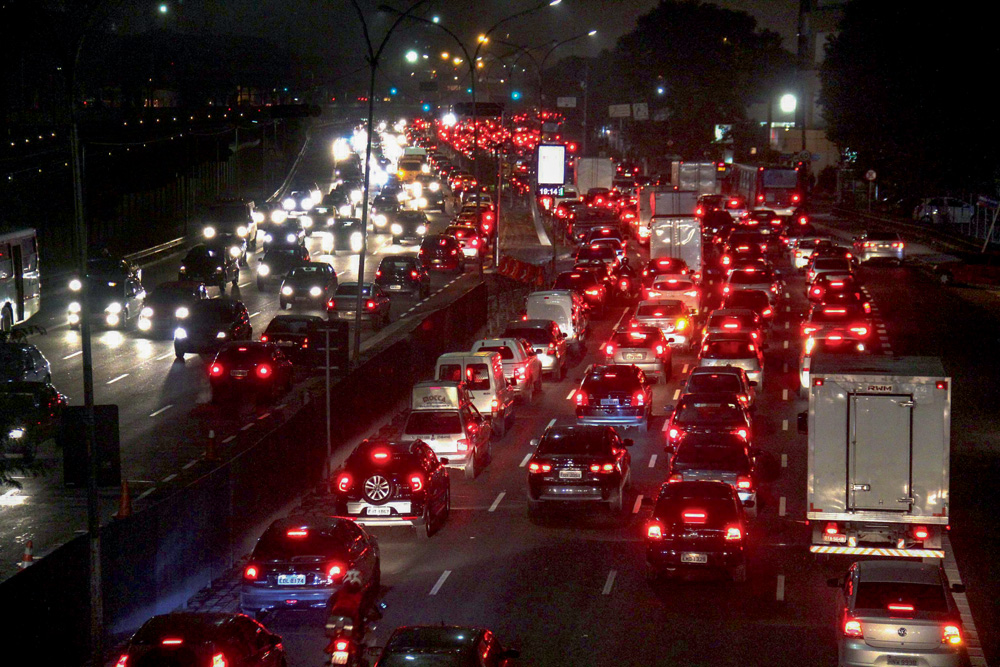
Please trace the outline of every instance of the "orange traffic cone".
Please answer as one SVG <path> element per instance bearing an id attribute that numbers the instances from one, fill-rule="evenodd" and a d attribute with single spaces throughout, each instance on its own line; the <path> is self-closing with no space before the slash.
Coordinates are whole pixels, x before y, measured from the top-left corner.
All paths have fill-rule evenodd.
<path id="1" fill-rule="evenodd" d="M 129 517 L 132 513 L 130 492 L 127 480 L 122 480 L 122 486 L 118 513 L 114 514 L 116 519 L 123 519 Z"/>
<path id="2" fill-rule="evenodd" d="M 24 569 L 33 563 L 33 540 L 28 540 L 25 545 L 25 549 L 22 558 L 22 560 L 19 564 L 19 569 Z"/>

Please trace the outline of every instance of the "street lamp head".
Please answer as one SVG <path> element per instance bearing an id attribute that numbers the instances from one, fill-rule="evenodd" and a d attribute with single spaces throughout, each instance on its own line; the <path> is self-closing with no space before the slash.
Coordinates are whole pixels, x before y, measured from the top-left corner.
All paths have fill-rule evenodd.
<path id="1" fill-rule="evenodd" d="M 795 95 L 786 92 L 779 100 L 779 108 L 784 113 L 794 113 L 797 107 L 797 99 Z"/>
<path id="2" fill-rule="evenodd" d="M 549 3 L 550 6 L 555 6 L 561 3 L 562 0 L 551 0 Z"/>
<path id="3" fill-rule="evenodd" d="M 438 15 L 434 15 L 431 20 L 433 23 L 437 24 L 440 22 L 440 18 Z"/>
<path id="4" fill-rule="evenodd" d="M 416 51 L 411 50 L 405 53 L 405 59 L 411 63 L 416 63 L 419 57 Z"/>
<path id="5" fill-rule="evenodd" d="M 440 56 L 442 60 L 447 60 L 450 58 L 450 54 L 447 52 L 441 52 Z"/>
<path id="6" fill-rule="evenodd" d="M 169 8 L 167 4 L 160 4 L 158 8 L 158 9 L 161 14 L 165 14 L 169 12 Z"/>
<path id="7" fill-rule="evenodd" d="M 490 41 L 489 40 L 488 36 L 484 34 L 480 34 L 478 37 L 478 42 L 484 44 L 488 43 Z"/>
<path id="8" fill-rule="evenodd" d="M 598 31 L 595 29 L 590 31 L 586 34 L 589 36 L 593 36 L 596 35 Z"/>
<path id="9" fill-rule="evenodd" d="M 455 66 L 460 65 L 463 61 L 463 59 L 459 57 L 455 57 L 452 62 Z"/>

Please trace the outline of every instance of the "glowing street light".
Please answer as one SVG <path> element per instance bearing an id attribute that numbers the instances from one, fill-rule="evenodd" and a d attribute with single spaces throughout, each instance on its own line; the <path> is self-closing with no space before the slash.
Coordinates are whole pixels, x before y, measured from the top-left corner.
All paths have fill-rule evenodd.
<path id="1" fill-rule="evenodd" d="M 595 28 L 587 33 L 588 36 L 594 36 L 597 34 L 597 30 Z"/>
<path id="2" fill-rule="evenodd" d="M 780 97 L 779 102 L 779 107 L 782 112 L 788 114 L 794 113 L 797 107 L 797 99 L 795 95 L 787 93 Z"/>
<path id="3" fill-rule="evenodd" d="M 158 10 L 161 14 L 165 14 L 169 12 L 169 8 L 167 4 L 160 4 L 158 8 Z"/>
<path id="4" fill-rule="evenodd" d="M 447 60 L 451 57 L 449 53 L 445 51 L 440 54 L 441 59 L 443 60 Z"/>
<path id="5" fill-rule="evenodd" d="M 440 17 L 436 15 L 434 15 L 431 20 L 433 23 L 438 24 L 440 21 Z"/>
<path id="6" fill-rule="evenodd" d="M 480 34 L 477 39 L 479 43 L 485 44 L 489 42 L 489 38 L 484 34 Z"/>
<path id="7" fill-rule="evenodd" d="M 411 50 L 405 54 L 405 58 L 407 62 L 412 63 L 416 63 L 419 58 L 419 54 L 415 51 Z"/>
<path id="8" fill-rule="evenodd" d="M 448 127 L 454 126 L 457 122 L 457 118 L 455 114 L 449 112 L 443 116 L 442 121 L 443 124 Z"/>

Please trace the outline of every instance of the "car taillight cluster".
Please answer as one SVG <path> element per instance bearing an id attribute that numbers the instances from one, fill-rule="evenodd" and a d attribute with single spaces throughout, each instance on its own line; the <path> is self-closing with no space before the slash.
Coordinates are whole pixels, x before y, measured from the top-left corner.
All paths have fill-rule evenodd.
<path id="1" fill-rule="evenodd" d="M 345 472 L 340 474 L 337 479 L 336 486 L 338 491 L 343 492 L 349 491 L 352 485 L 353 480 L 350 474 Z"/>
<path id="2" fill-rule="evenodd" d="M 737 477 L 737 479 L 735 487 L 739 490 L 744 491 L 748 491 L 752 490 L 753 483 L 751 477 L 742 475 Z"/>
<path id="3" fill-rule="evenodd" d="M 614 472 L 615 468 L 614 463 L 608 463 L 600 464 L 596 463 L 589 466 L 590 472 L 597 473 L 610 473 Z"/>
<path id="4" fill-rule="evenodd" d="M 633 396 L 633 406 L 638 407 L 643 407 L 645 404 L 645 397 L 644 393 L 640 390 L 635 392 Z"/>
<path id="5" fill-rule="evenodd" d="M 543 462 L 539 462 L 531 461 L 528 466 L 530 472 L 535 473 L 546 473 L 551 471 L 552 467 L 551 463 Z"/>
<path id="6" fill-rule="evenodd" d="M 424 487 L 424 480 L 422 476 L 418 474 L 410 475 L 409 481 L 412 492 L 417 492 L 421 491 Z"/>
<path id="7" fill-rule="evenodd" d="M 220 377 L 224 374 L 224 369 L 222 365 L 217 363 L 213 363 L 209 369 L 209 375 L 212 377 Z"/>
<path id="8" fill-rule="evenodd" d="M 844 622 L 843 631 L 843 635 L 848 638 L 856 638 L 858 639 L 863 638 L 863 633 L 861 623 L 859 620 L 850 617 L 846 617 Z"/>
<path id="9" fill-rule="evenodd" d="M 257 565 L 253 564 L 249 564 L 244 568 L 243 578 L 248 581 L 256 581 L 259 577 L 261 573 L 260 569 Z"/>
<path id="10" fill-rule="evenodd" d="M 330 563 L 325 570 L 327 580 L 329 583 L 333 583 L 342 577 L 345 574 L 347 567 L 340 563 Z"/>
<path id="11" fill-rule="evenodd" d="M 743 533 L 741 528 L 737 526 L 729 526 L 726 530 L 725 540 L 732 541 L 741 540 L 743 536 Z"/>
<path id="12" fill-rule="evenodd" d="M 663 537 L 663 525 L 657 521 L 653 521 L 648 524 L 646 533 L 648 539 L 657 540 L 661 540 Z"/>
<path id="13" fill-rule="evenodd" d="M 577 406 L 587 406 L 589 403 L 589 398 L 585 391 L 581 390 L 576 391 L 575 397 L 575 401 Z"/>
<path id="14" fill-rule="evenodd" d="M 732 431 L 733 434 L 738 435 L 741 439 L 746 440 L 749 436 L 749 430 L 746 428 L 737 428 Z"/>
<path id="15" fill-rule="evenodd" d="M 608 357 L 613 356 L 615 352 L 615 346 L 610 343 L 605 346 L 605 352 Z"/>
<path id="16" fill-rule="evenodd" d="M 962 644 L 962 638 L 960 628 L 955 625 L 945 625 L 942 630 L 942 643 L 954 646 Z"/>

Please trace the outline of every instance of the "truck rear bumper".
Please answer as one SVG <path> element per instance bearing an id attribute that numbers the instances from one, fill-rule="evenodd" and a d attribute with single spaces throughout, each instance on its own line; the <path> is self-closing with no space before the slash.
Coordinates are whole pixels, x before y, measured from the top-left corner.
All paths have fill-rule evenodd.
<path id="1" fill-rule="evenodd" d="M 878 556 L 891 557 L 938 558 L 944 558 L 945 554 L 944 549 L 920 549 L 867 547 L 834 546 L 824 545 L 810 545 L 810 552 L 818 554 Z"/>

